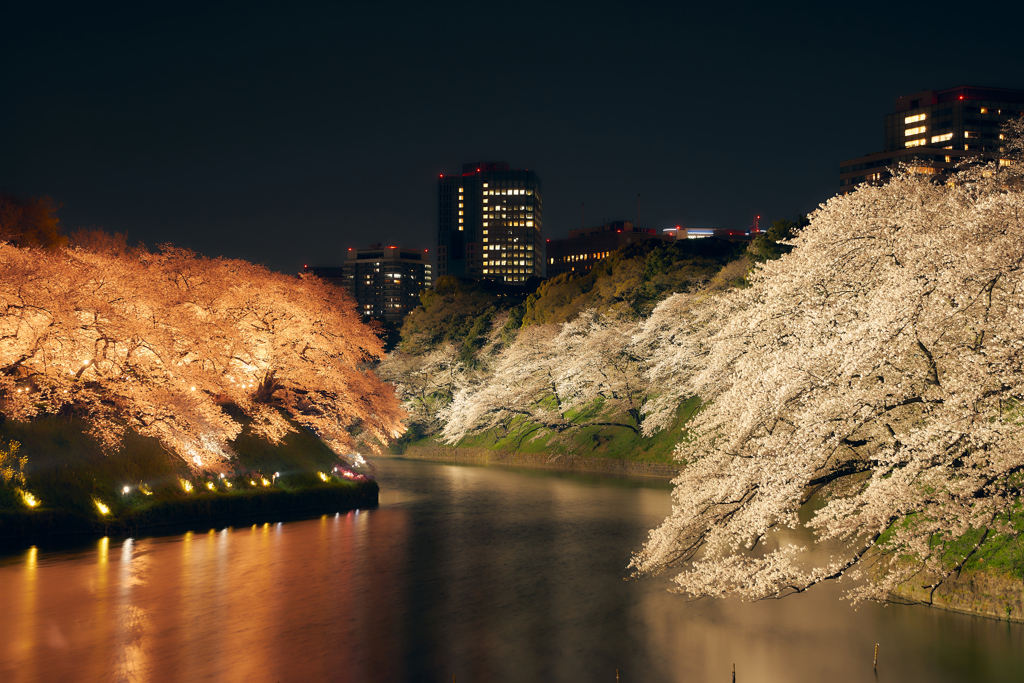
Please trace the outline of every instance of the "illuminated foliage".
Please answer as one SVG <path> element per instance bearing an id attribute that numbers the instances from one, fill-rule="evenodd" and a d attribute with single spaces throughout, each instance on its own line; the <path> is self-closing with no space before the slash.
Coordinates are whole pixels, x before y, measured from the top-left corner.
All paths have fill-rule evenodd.
<path id="1" fill-rule="evenodd" d="M 0 484 L 5 486 L 12 485 L 19 485 L 23 486 L 25 484 L 24 467 L 27 462 L 27 456 L 17 456 L 20 449 L 20 443 L 16 441 L 10 441 L 6 447 L 0 446 Z"/>
<path id="2" fill-rule="evenodd" d="M 275 444 L 298 423 L 311 429 L 338 453 L 353 451 L 361 441 L 372 449 L 398 434 L 402 414 L 391 388 L 379 380 L 366 366 L 383 352 L 379 339 L 360 321 L 347 297 L 323 281 L 283 276 L 244 261 L 206 258 L 169 246 L 156 253 L 124 248 L 113 238 L 103 248 L 42 251 L 0 244 L 0 410 L 8 417 L 25 421 L 43 413 L 71 412 L 89 421 L 94 435 L 109 449 L 117 446 L 126 428 L 156 438 L 195 467 L 216 467 L 231 455 L 228 443 L 242 427 L 224 408 L 232 404 L 251 420 L 253 431 Z"/>
<path id="3" fill-rule="evenodd" d="M 1018 509 L 1024 478 L 1024 433 L 1019 405 L 1024 397 L 1024 194 L 1015 189 L 1013 172 L 992 165 L 964 170 L 950 184 L 937 184 L 920 175 L 899 172 L 890 183 L 829 200 L 795 238 L 793 252 L 754 271 L 751 287 L 715 296 L 677 295 L 660 305 L 636 340 L 651 349 L 650 378 L 660 395 L 647 406 L 646 430 L 661 428 L 683 397 L 698 395 L 706 405 L 689 426 L 694 439 L 678 446 L 677 457 L 685 464 L 675 483 L 672 512 L 632 562 L 641 574 L 674 568 L 678 590 L 696 596 L 774 597 L 801 591 L 827 579 L 855 579 L 849 597 L 884 599 L 900 584 L 929 577 L 927 589 L 960 570 L 979 545 L 957 546 L 957 539 L 1017 533 L 1009 522 Z M 784 542 L 786 530 L 805 525 L 812 530 L 820 548 L 813 554 Z M 824 487 L 827 502 L 804 525 L 798 513 L 811 493 Z"/>

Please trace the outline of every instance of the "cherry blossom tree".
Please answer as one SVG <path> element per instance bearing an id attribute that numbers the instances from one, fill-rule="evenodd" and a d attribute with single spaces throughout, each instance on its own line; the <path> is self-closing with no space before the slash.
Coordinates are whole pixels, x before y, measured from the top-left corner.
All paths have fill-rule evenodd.
<path id="1" fill-rule="evenodd" d="M 450 443 L 456 443 L 467 435 L 497 428 L 506 429 L 517 419 L 526 419 L 548 432 L 560 433 L 585 426 L 610 426 L 628 429 L 639 435 L 643 404 L 646 399 L 645 360 L 633 353 L 631 341 L 636 325 L 612 314 L 603 316 L 586 310 L 573 320 L 562 325 L 535 325 L 522 329 L 514 343 L 502 351 L 490 372 L 479 381 L 460 389 L 442 415 L 444 423 L 443 438 Z"/>
<path id="2" fill-rule="evenodd" d="M 166 247 L 157 253 L 119 248 L 46 252 L 0 244 L 0 411 L 18 420 L 69 410 L 85 419 L 106 448 L 116 447 L 127 428 L 156 438 L 195 467 L 221 467 L 230 456 L 230 443 L 242 426 L 226 407 L 232 404 L 251 421 L 253 431 L 276 443 L 299 424 L 312 429 L 339 454 L 366 444 L 370 449 L 400 433 L 402 412 L 392 390 L 368 369 L 368 363 L 384 353 L 378 338 L 359 318 L 347 296 L 320 280 L 287 277 L 243 261 L 201 258 L 188 251 Z"/>
<path id="3" fill-rule="evenodd" d="M 381 363 L 378 372 L 383 379 L 393 384 L 397 397 L 407 412 L 407 420 L 420 426 L 422 432 L 435 433 L 441 429 L 440 413 L 452 400 L 457 390 L 462 385 L 466 369 L 458 360 L 459 350 L 455 343 L 447 342 L 421 355 L 395 350 Z"/>
<path id="4" fill-rule="evenodd" d="M 945 185 L 904 170 L 882 187 L 867 187 L 824 204 L 794 239 L 792 253 L 758 267 L 751 276 L 752 287 L 721 294 L 676 295 L 660 304 L 633 342 L 651 353 L 649 376 L 656 398 L 647 405 L 646 430 L 656 430 L 684 396 L 699 395 L 705 406 L 690 424 L 691 438 L 676 449 L 683 468 L 674 482 L 673 511 L 631 561 L 637 574 L 673 569 L 677 590 L 696 596 L 780 597 L 831 579 L 850 581 L 850 599 L 885 599 L 898 585 L 915 580 L 933 588 L 961 568 L 980 543 L 998 534 L 1016 535 L 1008 517 L 1019 510 L 1024 474 L 1024 431 L 1021 427 L 1024 371 L 1024 196 L 1011 182 L 1013 169 L 991 165 L 961 172 Z M 785 542 L 787 530 L 808 526 L 818 547 L 815 554 Z M 816 490 L 826 495 L 808 523 L 800 522 L 800 509 Z M 964 552 L 954 542 L 967 536 L 977 541 Z"/>

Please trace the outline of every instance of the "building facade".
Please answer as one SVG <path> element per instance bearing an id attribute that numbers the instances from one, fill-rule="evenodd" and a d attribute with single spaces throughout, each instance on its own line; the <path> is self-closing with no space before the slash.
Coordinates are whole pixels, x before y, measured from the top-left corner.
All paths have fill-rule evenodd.
<path id="1" fill-rule="evenodd" d="M 506 162 L 464 164 L 462 175 L 441 175 L 438 180 L 438 230 L 437 275 L 491 279 L 511 285 L 521 285 L 529 278 L 543 274 L 542 191 L 540 179 L 534 171 L 509 169 Z"/>
<path id="2" fill-rule="evenodd" d="M 907 163 L 916 171 L 929 174 L 946 174 L 967 158 L 997 159 L 1001 140 L 1000 126 L 1012 117 L 1020 116 L 1024 108 L 1024 91 L 970 86 L 960 86 L 945 90 L 931 90 L 897 98 L 894 112 L 885 117 L 883 150 L 840 162 L 840 193 L 846 194 L 865 182 L 881 182 L 891 176 L 890 168 L 900 162 Z"/>
<path id="3" fill-rule="evenodd" d="M 651 239 L 675 241 L 676 231 L 660 233 L 652 229 L 639 228 L 629 221 L 614 221 L 598 227 L 570 230 L 568 239 L 549 239 L 546 244 L 547 274 L 549 278 L 567 272 L 580 274 L 589 272 L 597 262 L 608 256 L 622 246 L 636 242 Z"/>
<path id="4" fill-rule="evenodd" d="M 402 249 L 395 246 L 382 247 L 378 246 L 365 249 L 349 249 L 346 262 L 340 267 L 305 267 L 303 271 L 322 278 L 346 289 L 356 302 L 358 311 L 365 316 L 399 325 L 407 314 L 419 305 L 419 292 L 433 287 L 432 267 L 425 251 Z"/>

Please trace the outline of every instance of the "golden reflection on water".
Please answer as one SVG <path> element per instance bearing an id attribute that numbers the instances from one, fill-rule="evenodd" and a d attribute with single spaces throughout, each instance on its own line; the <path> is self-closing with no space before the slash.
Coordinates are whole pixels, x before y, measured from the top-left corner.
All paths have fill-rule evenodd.
<path id="1" fill-rule="evenodd" d="M 20 598 L 18 606 L 12 605 L 13 610 L 3 616 L 3 620 L 7 620 L 18 624 L 18 629 L 11 634 L 6 645 L 10 657 L 20 661 L 27 661 L 28 665 L 25 669 L 21 669 L 8 673 L 15 674 L 8 680 L 15 681 L 24 681 L 36 679 L 33 663 L 30 656 L 38 636 L 37 603 L 38 548 L 34 545 L 24 553 L 24 568 L 21 581 L 15 581 L 16 591 Z M 0 642 L 0 648 L 5 645 Z M 4 673 L 2 668 L 0 673 Z"/>
<path id="2" fill-rule="evenodd" d="M 665 581 L 624 581 L 629 554 L 668 511 L 668 491 L 464 468 L 410 464 L 403 502 L 370 512 L 347 512 L 286 524 L 259 523 L 240 528 L 202 529 L 176 536 L 118 541 L 106 538 L 77 551 L 41 552 L 34 547 L 0 563 L 0 681 L 369 681 L 448 680 L 455 673 L 460 681 L 611 680 L 617 667 L 627 682 L 727 680 L 734 661 L 741 681 L 870 681 L 871 644 L 883 641 L 881 681 L 899 681 L 895 667 L 936 660 L 924 677 L 901 679 L 957 681 L 961 642 L 975 640 L 983 658 L 1019 657 L 1020 627 L 940 613 L 866 607 L 855 613 L 830 589 L 782 601 L 752 605 L 729 601 L 690 602 L 664 592 Z M 417 478 L 433 476 L 434 495 Z"/>

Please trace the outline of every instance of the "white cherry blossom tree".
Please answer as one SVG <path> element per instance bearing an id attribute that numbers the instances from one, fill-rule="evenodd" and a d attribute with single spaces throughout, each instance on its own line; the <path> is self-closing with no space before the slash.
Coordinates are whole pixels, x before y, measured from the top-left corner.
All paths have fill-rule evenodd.
<path id="1" fill-rule="evenodd" d="M 943 186 L 907 170 L 882 187 L 867 187 L 824 204 L 794 240 L 795 251 L 754 271 L 751 287 L 719 295 L 676 295 L 661 304 L 634 340 L 652 353 L 650 376 L 657 398 L 648 405 L 647 430 L 658 429 L 682 397 L 698 395 L 705 405 L 690 425 L 691 439 L 678 445 L 677 456 L 684 465 L 674 482 L 673 511 L 631 561 L 637 574 L 672 569 L 678 590 L 696 596 L 780 597 L 831 579 L 852 580 L 849 597 L 884 599 L 902 582 L 921 581 L 933 588 L 961 568 L 979 543 L 998 534 L 1016 534 L 1008 520 L 1019 509 L 1024 470 L 1024 195 L 1013 185 L 1010 170 L 991 166 L 965 171 Z M 786 530 L 803 526 L 798 513 L 810 494 L 824 487 L 828 496 L 807 524 L 819 548 L 814 554 L 785 543 Z M 964 552 L 952 543 L 967 534 L 978 541 Z"/>

